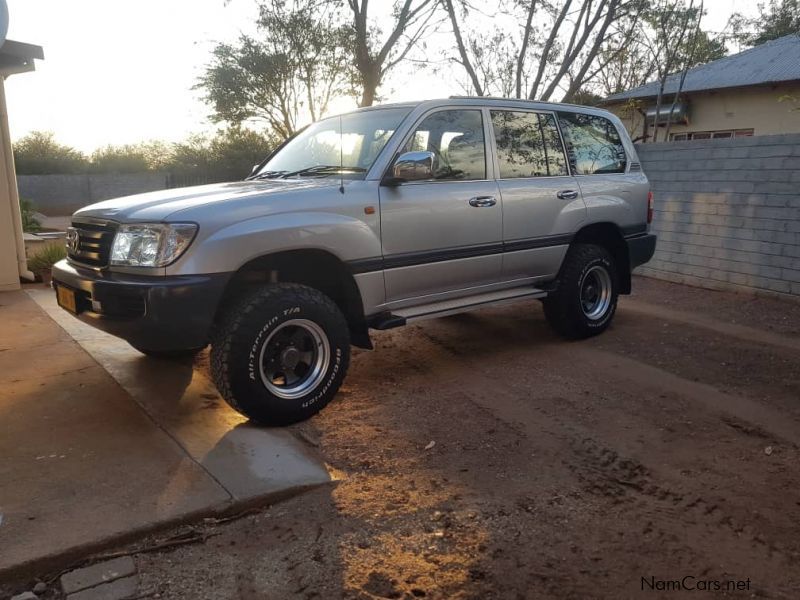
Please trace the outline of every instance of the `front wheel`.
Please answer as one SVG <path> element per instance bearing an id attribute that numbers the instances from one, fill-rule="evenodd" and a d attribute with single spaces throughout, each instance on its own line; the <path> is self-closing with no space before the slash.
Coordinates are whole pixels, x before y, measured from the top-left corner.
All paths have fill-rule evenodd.
<path id="1" fill-rule="evenodd" d="M 147 356 L 153 358 L 167 360 L 187 360 L 192 358 L 203 350 L 205 348 L 199 348 L 179 350 L 153 350 L 137 346 L 131 344 L 134 349 Z"/>
<path id="2" fill-rule="evenodd" d="M 348 326 L 340 310 L 327 296 L 312 288 L 295 284 L 273 284 L 251 292 L 227 310 L 213 336 L 211 354 L 211 373 L 220 393 L 233 408 L 254 421 L 267 425 L 286 425 L 307 419 L 322 409 L 332 400 L 343 380 L 349 364 L 350 343 Z"/>
<path id="3" fill-rule="evenodd" d="M 603 247 L 591 244 L 575 244 L 570 247 L 559 275 L 557 290 L 549 295 L 543 302 L 545 315 L 552 327 L 560 334 L 570 339 L 581 339 L 602 333 L 610 324 L 616 311 L 618 295 L 618 277 L 615 262 L 610 253 Z"/>

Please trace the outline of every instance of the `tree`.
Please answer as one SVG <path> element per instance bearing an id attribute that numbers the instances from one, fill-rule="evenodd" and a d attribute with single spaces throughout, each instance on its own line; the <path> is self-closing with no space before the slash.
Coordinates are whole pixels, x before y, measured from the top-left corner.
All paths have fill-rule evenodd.
<path id="1" fill-rule="evenodd" d="M 406 58 L 409 53 L 424 36 L 435 13 L 436 0 L 404 0 L 394 3 L 391 28 L 388 35 L 380 42 L 382 31 L 370 23 L 368 0 L 346 0 L 352 16 L 353 48 L 354 63 L 362 90 L 360 106 L 371 106 L 376 100 L 377 90 L 387 73 Z"/>
<path id="2" fill-rule="evenodd" d="M 602 68 L 597 61 L 604 44 L 614 37 L 624 41 L 633 34 L 629 16 L 642 4 L 641 0 L 500 0 L 495 14 L 489 15 L 496 23 L 494 31 L 487 34 L 483 18 L 475 19 L 475 14 L 484 15 L 468 0 L 439 0 L 452 28 L 457 56 L 449 56 L 452 61 L 462 66 L 467 74 L 473 91 L 479 95 L 499 93 L 528 99 L 551 100 L 559 90 L 567 102 L 595 78 Z"/>
<path id="3" fill-rule="evenodd" d="M 759 16 L 752 18 L 748 18 L 738 13 L 731 17 L 730 24 L 734 39 L 745 46 L 755 46 L 791 34 L 800 34 L 800 0 L 769 0 L 769 3 L 758 3 Z"/>
<path id="4" fill-rule="evenodd" d="M 134 173 L 146 171 L 150 168 L 147 158 L 139 149 L 132 145 L 116 146 L 109 145 L 94 151 L 91 156 L 91 170 L 96 172 L 117 174 L 128 173 Z"/>
<path id="5" fill-rule="evenodd" d="M 659 13 L 672 10 L 674 2 L 662 3 L 644 8 L 628 16 L 631 21 L 630 27 L 623 26 L 619 29 L 630 31 L 634 34 L 623 40 L 618 36 L 612 36 L 601 49 L 598 63 L 604 65 L 592 82 L 597 92 L 604 96 L 610 95 L 638 87 L 656 79 L 659 64 L 663 62 L 665 52 L 673 47 L 666 43 L 654 46 L 651 40 L 657 39 L 656 28 L 659 24 L 667 25 L 667 31 L 658 39 L 677 40 L 680 36 L 679 28 L 683 25 L 680 19 L 660 19 Z M 728 54 L 723 39 L 710 37 L 706 31 L 698 29 L 695 34 L 687 37 L 677 50 L 675 62 L 682 68 L 689 68 L 721 58 Z M 696 17 L 692 22 L 698 22 Z"/>
<path id="6" fill-rule="evenodd" d="M 84 172 L 88 169 L 89 163 L 87 157 L 79 151 L 71 147 L 61 144 L 56 141 L 52 132 L 35 131 L 17 141 L 13 146 L 17 174 L 22 175 L 55 174 L 67 174 Z"/>
<path id="7" fill-rule="evenodd" d="M 235 126 L 224 130 L 220 130 L 212 137 L 197 135 L 173 146 L 171 155 L 165 167 L 171 173 L 186 176 L 198 176 L 208 180 L 220 181 L 241 179 L 248 175 L 254 164 L 261 162 L 280 141 L 271 136 L 262 134 L 242 127 Z"/>
<path id="8" fill-rule="evenodd" d="M 702 41 L 700 22 L 704 13 L 702 2 L 699 6 L 695 4 L 695 0 L 689 0 L 688 6 L 681 0 L 658 0 L 645 11 L 641 33 L 641 38 L 651 59 L 658 83 L 655 118 L 653 125 L 653 142 L 657 141 L 662 107 L 667 80 L 674 73 L 681 72 L 678 88 L 674 93 L 667 123 L 670 119 L 683 85 L 688 69 L 696 64 L 698 49 L 713 50 L 714 46 Z"/>
<path id="9" fill-rule="evenodd" d="M 271 0 L 261 4 L 257 25 L 260 36 L 258 40 L 243 34 L 236 44 L 220 44 L 214 49 L 212 60 L 196 87 L 205 91 L 205 99 L 213 108 L 212 120 L 235 125 L 253 121 L 263 121 L 282 138 L 289 138 L 305 122 L 317 120 L 327 112 L 331 101 L 336 98 L 354 96 L 354 72 L 351 66 L 352 46 L 350 31 L 332 3 L 314 0 L 298 0 L 289 6 L 282 0 Z"/>

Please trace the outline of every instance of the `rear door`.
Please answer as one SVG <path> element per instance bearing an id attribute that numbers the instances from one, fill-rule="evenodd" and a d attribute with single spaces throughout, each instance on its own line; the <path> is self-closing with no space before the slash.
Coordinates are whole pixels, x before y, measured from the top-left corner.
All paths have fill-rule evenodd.
<path id="1" fill-rule="evenodd" d="M 624 235 L 641 234 L 647 230 L 647 197 L 649 186 L 639 164 L 631 161 L 625 147 L 628 143 L 631 157 L 635 157 L 635 152 L 619 122 L 616 126 L 611 119 L 599 114 L 559 111 L 558 116 L 560 128 L 565 140 L 572 171 L 576 176 L 592 222 L 606 221 L 617 224 Z"/>
<path id="2" fill-rule="evenodd" d="M 415 127 L 398 154 L 413 151 L 431 151 L 437 157 L 438 168 L 430 180 L 412 181 L 395 186 L 380 188 L 381 230 L 387 303 L 469 288 L 502 280 L 502 208 L 496 183 L 492 177 L 485 112 L 480 108 L 450 108 L 435 109 L 426 114 Z"/>
<path id="3" fill-rule="evenodd" d="M 576 181 L 570 172 L 554 113 L 521 109 L 491 109 L 492 130 L 496 148 L 496 169 L 500 194 L 502 198 L 504 222 L 503 229 L 504 248 L 503 273 L 506 280 L 534 277 L 546 279 L 556 275 L 574 233 L 586 218 L 586 208 Z"/>

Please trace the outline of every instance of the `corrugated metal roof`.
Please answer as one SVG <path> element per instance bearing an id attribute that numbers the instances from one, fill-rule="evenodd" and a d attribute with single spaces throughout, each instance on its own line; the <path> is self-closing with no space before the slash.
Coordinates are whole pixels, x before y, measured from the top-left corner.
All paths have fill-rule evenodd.
<path id="1" fill-rule="evenodd" d="M 725 57 L 693 68 L 688 71 L 683 87 L 683 92 L 693 92 L 726 88 L 760 85 L 789 81 L 800 80 L 800 35 L 792 34 L 765 43 L 737 54 Z M 655 97 L 658 93 L 659 83 L 655 81 L 636 88 L 607 97 L 603 103 L 636 98 Z M 680 79 L 680 73 L 668 76 L 665 87 L 665 94 L 674 94 L 677 90 Z"/>

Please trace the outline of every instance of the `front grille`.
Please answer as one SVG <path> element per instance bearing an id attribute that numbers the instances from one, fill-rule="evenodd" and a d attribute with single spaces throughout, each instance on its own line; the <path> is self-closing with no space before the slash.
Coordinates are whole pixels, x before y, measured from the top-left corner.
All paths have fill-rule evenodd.
<path id="1" fill-rule="evenodd" d="M 78 232 L 77 250 L 68 243 L 67 248 L 68 257 L 78 263 L 99 267 L 106 267 L 109 262 L 111 249 L 116 231 L 116 224 L 110 223 L 73 221 L 72 228 Z"/>

